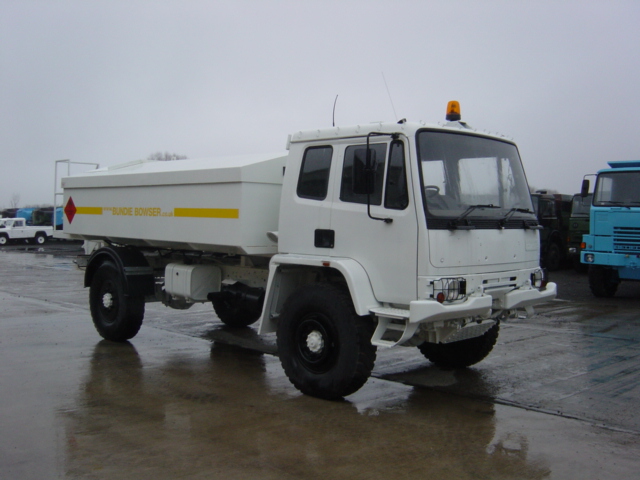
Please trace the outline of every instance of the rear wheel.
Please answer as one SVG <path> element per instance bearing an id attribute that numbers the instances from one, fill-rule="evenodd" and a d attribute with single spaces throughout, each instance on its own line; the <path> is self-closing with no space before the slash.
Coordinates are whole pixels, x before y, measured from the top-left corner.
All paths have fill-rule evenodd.
<path id="1" fill-rule="evenodd" d="M 123 276 L 112 262 L 105 262 L 96 270 L 90 286 L 90 309 L 94 325 L 102 337 L 110 341 L 122 342 L 134 337 L 141 327 L 144 315 L 144 297 L 134 297 L 126 295 Z"/>
<path id="2" fill-rule="evenodd" d="M 34 239 L 34 243 L 38 244 L 39 245 L 43 245 L 47 240 L 47 236 L 43 233 L 37 233 Z"/>
<path id="3" fill-rule="evenodd" d="M 330 284 L 311 284 L 301 287 L 289 297 L 284 306 L 277 328 L 277 341 L 279 356 L 285 372 L 290 380 L 297 389 L 306 394 L 325 399 L 335 399 L 352 394 L 364 385 L 371 374 L 376 356 L 376 348 L 370 341 L 373 331 L 373 323 L 369 317 L 360 317 L 355 312 L 349 294 L 342 289 Z"/>
<path id="4" fill-rule="evenodd" d="M 594 296 L 607 298 L 615 296 L 620 280 L 616 270 L 598 265 L 590 265 L 588 272 L 589 286 Z"/>
<path id="5" fill-rule="evenodd" d="M 491 352 L 497 340 L 499 332 L 499 322 L 481 336 L 465 340 L 444 344 L 440 344 L 426 342 L 418 346 L 422 354 L 429 360 L 439 366 L 445 367 L 456 368 L 468 367 L 481 361 Z"/>

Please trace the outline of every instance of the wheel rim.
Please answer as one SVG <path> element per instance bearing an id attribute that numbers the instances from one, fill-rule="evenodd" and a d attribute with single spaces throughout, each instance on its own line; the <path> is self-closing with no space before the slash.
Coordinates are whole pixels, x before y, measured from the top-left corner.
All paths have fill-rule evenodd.
<path id="1" fill-rule="evenodd" d="M 45 240 L 45 238 L 41 236 L 37 237 L 37 243 L 40 244 L 44 244 Z"/>
<path id="2" fill-rule="evenodd" d="M 119 306 L 118 303 L 118 298 L 116 293 L 115 286 L 112 281 L 105 281 L 100 288 L 98 306 L 102 319 L 105 324 L 111 324 L 116 320 Z"/>
<path id="3" fill-rule="evenodd" d="M 331 369 L 335 363 L 338 347 L 335 336 L 332 332 L 327 318 L 321 315 L 314 313 L 303 317 L 296 328 L 295 337 L 297 348 L 297 354 L 298 358 L 304 367 L 311 372 L 320 374 L 325 373 Z"/>

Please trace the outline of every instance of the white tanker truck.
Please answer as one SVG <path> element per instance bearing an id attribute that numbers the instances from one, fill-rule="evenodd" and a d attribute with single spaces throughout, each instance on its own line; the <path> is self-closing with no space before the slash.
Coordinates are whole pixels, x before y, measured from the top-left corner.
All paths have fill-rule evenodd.
<path id="1" fill-rule="evenodd" d="M 449 102 L 446 124 L 429 126 L 421 123 L 380 123 L 297 132 L 288 138 L 288 153 L 199 160 L 133 162 L 64 178 L 64 231 L 70 238 L 100 241 L 106 246 L 94 252 L 88 261 L 83 285 L 89 288 L 90 311 L 97 330 L 104 339 L 123 342 L 137 335 L 143 321 L 145 302 L 160 301 L 169 307 L 184 309 L 196 302 L 211 302 L 221 322 L 238 329 L 259 321 L 258 333 L 276 332 L 279 358 L 290 381 L 303 393 L 332 400 L 356 392 L 370 377 L 378 347 L 416 346 L 428 360 L 443 366 L 464 367 L 477 363 L 490 353 L 498 336 L 500 321 L 518 309 L 527 309 L 556 297 L 556 284 L 547 282 L 539 263 L 539 230 L 517 146 L 504 138 L 477 132 L 461 121 L 457 102 Z"/>

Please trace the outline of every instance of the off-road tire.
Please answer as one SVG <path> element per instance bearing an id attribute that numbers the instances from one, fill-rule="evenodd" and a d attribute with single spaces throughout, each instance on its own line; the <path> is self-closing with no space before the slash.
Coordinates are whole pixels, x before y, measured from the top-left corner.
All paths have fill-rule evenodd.
<path id="1" fill-rule="evenodd" d="M 376 348 L 370 341 L 373 331 L 373 323 L 369 317 L 361 317 L 356 314 L 350 296 L 346 290 L 335 285 L 322 283 L 304 285 L 290 295 L 284 305 L 277 327 L 277 343 L 280 360 L 287 376 L 296 388 L 307 395 L 332 400 L 352 394 L 362 387 L 370 376 L 376 357 Z"/>
<path id="2" fill-rule="evenodd" d="M 462 368 L 470 366 L 479 362 L 485 358 L 492 350 L 497 340 L 499 332 L 499 323 L 497 323 L 481 336 L 465 340 L 444 344 L 440 344 L 425 342 L 418 346 L 419 349 L 424 356 L 433 363 L 439 366 L 447 368 Z"/>
<path id="3" fill-rule="evenodd" d="M 117 342 L 122 342 L 133 338 L 138 332 L 142 324 L 145 306 L 143 297 L 136 297 L 125 295 L 124 279 L 121 273 L 113 263 L 107 261 L 98 267 L 93 277 L 90 287 L 90 309 L 95 328 L 104 339 Z"/>
<path id="4" fill-rule="evenodd" d="M 4 234 L 0 234 L 0 246 L 2 246 L 7 245 L 9 241 L 8 237 Z"/>
<path id="5" fill-rule="evenodd" d="M 588 275 L 589 285 L 594 296 L 604 298 L 614 297 L 620 281 L 616 270 L 598 265 L 589 265 Z"/>

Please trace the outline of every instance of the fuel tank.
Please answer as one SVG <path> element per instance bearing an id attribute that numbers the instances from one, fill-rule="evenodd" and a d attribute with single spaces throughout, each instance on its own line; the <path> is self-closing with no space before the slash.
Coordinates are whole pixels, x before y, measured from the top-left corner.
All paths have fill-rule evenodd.
<path id="1" fill-rule="evenodd" d="M 118 244 L 146 247 L 253 255 L 271 255 L 277 253 L 277 245 L 267 236 L 267 232 L 278 230 L 279 210 L 283 174 L 287 156 L 286 154 L 240 156 L 172 161 L 137 161 L 96 170 L 62 179 L 64 215 L 64 233 L 76 239 L 109 241 Z"/>

